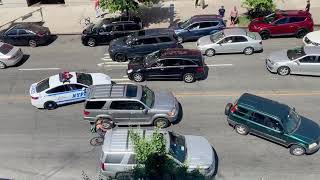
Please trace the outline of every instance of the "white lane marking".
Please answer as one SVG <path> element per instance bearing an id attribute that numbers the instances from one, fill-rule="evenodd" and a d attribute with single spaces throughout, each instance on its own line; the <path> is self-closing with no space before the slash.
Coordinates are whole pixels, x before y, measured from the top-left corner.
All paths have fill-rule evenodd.
<path id="1" fill-rule="evenodd" d="M 44 70 L 60 70 L 60 68 L 28 68 L 24 69 L 19 69 L 17 70 L 24 71 L 31 71 Z"/>
<path id="2" fill-rule="evenodd" d="M 108 53 L 103 54 L 106 56 L 110 56 L 110 54 Z"/>
<path id="3" fill-rule="evenodd" d="M 101 58 L 101 60 L 106 61 L 112 61 L 112 59 L 107 57 L 103 57 L 105 58 Z"/>
<path id="4" fill-rule="evenodd" d="M 107 67 L 127 67 L 127 64 L 113 63 L 108 64 L 110 63 L 98 63 L 97 66 L 98 66 L 102 67 L 100 66 Z"/>
<path id="5" fill-rule="evenodd" d="M 97 64 L 97 66 L 103 66 L 104 64 L 105 63 L 101 63 Z"/>
<path id="6" fill-rule="evenodd" d="M 130 79 L 126 78 L 122 78 L 118 79 L 110 79 L 113 81 L 130 81 Z"/>
<path id="7" fill-rule="evenodd" d="M 128 76 L 126 75 L 124 76 L 122 77 L 124 78 L 128 78 Z"/>
<path id="8" fill-rule="evenodd" d="M 218 67 L 229 66 L 233 66 L 233 64 L 207 64 L 208 67 Z"/>

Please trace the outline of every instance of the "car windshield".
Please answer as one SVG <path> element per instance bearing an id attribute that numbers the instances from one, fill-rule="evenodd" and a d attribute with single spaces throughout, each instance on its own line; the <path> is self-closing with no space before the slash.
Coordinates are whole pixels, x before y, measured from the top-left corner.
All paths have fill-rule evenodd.
<path id="1" fill-rule="evenodd" d="M 93 29 L 98 29 L 99 28 L 104 24 L 105 20 L 103 19 L 99 20 L 98 22 L 94 24 Z"/>
<path id="2" fill-rule="evenodd" d="M 144 64 L 147 68 L 148 67 L 155 63 L 158 59 L 160 57 L 161 51 L 158 51 L 151 53 L 145 56 L 143 62 L 144 60 Z"/>
<path id="3" fill-rule="evenodd" d="M 93 84 L 92 76 L 90 74 L 82 73 L 76 73 L 77 81 L 77 83 L 83 84 L 89 86 Z"/>
<path id="4" fill-rule="evenodd" d="M 255 33 L 248 31 L 246 31 L 246 35 L 251 38 L 256 40 L 256 38 L 257 38 Z"/>
<path id="5" fill-rule="evenodd" d="M 179 23 L 178 22 L 178 26 L 183 29 L 184 29 L 190 25 L 190 19 L 183 21 Z"/>
<path id="6" fill-rule="evenodd" d="M 41 92 L 49 88 L 49 78 L 45 79 L 38 83 L 36 87 L 36 92 Z"/>
<path id="7" fill-rule="evenodd" d="M 182 136 L 178 134 L 171 132 L 169 132 L 170 140 L 170 147 L 169 152 L 174 158 L 178 160 L 182 163 L 184 163 L 186 158 L 187 152 L 187 150 L 185 142 L 185 138 Z"/>
<path id="8" fill-rule="evenodd" d="M 297 112 L 296 113 L 294 109 L 290 109 L 289 113 L 285 122 L 284 121 L 284 125 L 288 133 L 290 133 L 294 132 L 294 131 L 299 125 L 301 119 Z"/>
<path id="9" fill-rule="evenodd" d="M 263 22 L 271 24 L 269 23 L 271 23 L 277 19 L 278 18 L 275 13 L 271 13 L 273 14 L 268 15 L 263 18 Z"/>
<path id="10" fill-rule="evenodd" d="M 290 60 L 294 60 L 303 56 L 306 55 L 306 54 L 303 47 L 296 47 L 298 48 L 288 50 L 287 53 L 287 55 Z"/>
<path id="11" fill-rule="evenodd" d="M 0 53 L 4 55 L 8 54 L 13 48 L 13 46 L 8 44 L 2 44 L 0 47 Z"/>
<path id="12" fill-rule="evenodd" d="M 144 86 L 142 90 L 142 94 L 141 101 L 150 108 L 152 108 L 154 104 L 154 98 L 155 96 L 153 91 L 146 86 Z"/>
<path id="13" fill-rule="evenodd" d="M 220 40 L 225 36 L 223 32 L 219 32 L 214 34 L 213 33 L 210 37 L 210 40 L 214 43 L 218 42 Z"/>

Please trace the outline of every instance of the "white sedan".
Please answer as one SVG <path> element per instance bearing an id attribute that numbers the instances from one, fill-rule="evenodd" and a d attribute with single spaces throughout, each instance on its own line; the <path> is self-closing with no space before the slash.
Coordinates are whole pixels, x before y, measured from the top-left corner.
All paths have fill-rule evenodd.
<path id="1" fill-rule="evenodd" d="M 320 46 L 320 31 L 316 31 L 308 33 L 305 37 L 304 35 L 303 41 L 306 46 Z"/>
<path id="2" fill-rule="evenodd" d="M 49 110 L 57 108 L 59 104 L 60 105 L 71 103 L 79 102 L 85 100 L 86 96 L 86 89 L 91 85 L 107 84 L 111 84 L 111 78 L 103 73 L 93 73 L 71 72 L 63 72 L 42 80 L 36 83 L 32 84 L 30 88 L 31 104 L 38 108 L 44 108 Z"/>

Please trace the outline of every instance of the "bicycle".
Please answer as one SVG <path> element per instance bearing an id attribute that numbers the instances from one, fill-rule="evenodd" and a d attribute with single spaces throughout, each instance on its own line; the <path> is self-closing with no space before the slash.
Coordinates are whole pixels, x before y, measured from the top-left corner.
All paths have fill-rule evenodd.
<path id="1" fill-rule="evenodd" d="M 90 17 L 84 17 L 80 18 L 80 22 L 79 20 L 80 25 L 82 25 L 84 27 L 89 26 L 87 25 L 91 24 L 91 22 Z"/>
<path id="2" fill-rule="evenodd" d="M 92 138 L 90 141 L 90 145 L 95 146 L 101 146 L 102 145 L 104 141 L 104 137 L 99 136 Z"/>

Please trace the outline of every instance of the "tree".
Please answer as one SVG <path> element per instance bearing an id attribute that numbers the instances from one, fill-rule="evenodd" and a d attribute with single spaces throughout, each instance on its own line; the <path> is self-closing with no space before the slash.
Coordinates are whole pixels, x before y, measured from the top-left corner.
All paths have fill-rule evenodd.
<path id="1" fill-rule="evenodd" d="M 151 5 L 160 1 L 158 0 L 137 0 L 139 1 L 137 2 L 134 0 L 100 0 L 100 6 L 103 10 L 107 9 L 110 11 L 108 12 L 114 13 L 118 11 L 124 12 L 125 11 L 128 16 L 129 11 L 134 12 L 136 12 L 139 6 L 138 7 L 138 2 L 141 3 L 145 4 L 146 5 Z"/>
<path id="2" fill-rule="evenodd" d="M 242 5 L 244 7 L 248 9 L 248 14 L 250 18 L 254 18 L 264 16 L 271 13 L 275 8 L 276 7 L 274 1 L 275 0 L 243 0 Z"/>

